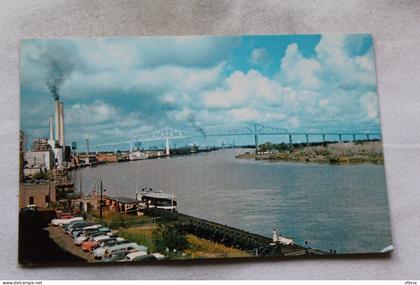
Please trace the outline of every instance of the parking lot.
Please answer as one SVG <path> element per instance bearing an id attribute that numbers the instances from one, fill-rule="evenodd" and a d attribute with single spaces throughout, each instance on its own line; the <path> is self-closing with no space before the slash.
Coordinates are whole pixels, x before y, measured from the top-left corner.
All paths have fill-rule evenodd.
<path id="1" fill-rule="evenodd" d="M 97 262 L 90 253 L 86 252 L 84 252 L 80 246 L 76 246 L 73 239 L 72 239 L 70 235 L 65 234 L 61 227 L 48 226 L 46 229 L 49 233 L 50 238 L 54 240 L 62 249 L 72 254 L 84 259 L 88 262 Z"/>

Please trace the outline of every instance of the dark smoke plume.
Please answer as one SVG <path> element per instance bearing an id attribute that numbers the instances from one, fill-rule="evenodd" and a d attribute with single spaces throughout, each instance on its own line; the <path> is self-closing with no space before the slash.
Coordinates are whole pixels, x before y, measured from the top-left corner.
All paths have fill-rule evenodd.
<path id="1" fill-rule="evenodd" d="M 71 75 L 75 70 L 82 67 L 81 60 L 79 55 L 74 47 L 62 44 L 59 42 L 53 42 L 48 44 L 46 49 L 44 53 L 40 56 L 40 59 L 43 60 L 46 68 L 46 84 L 54 99 L 59 100 L 60 94 L 60 90 L 63 84 Z"/>
<path id="2" fill-rule="evenodd" d="M 206 140 L 206 134 L 204 130 L 196 123 L 196 120 L 194 114 L 190 114 L 188 117 L 188 121 L 193 128 L 201 134 L 202 134 L 205 140 Z"/>

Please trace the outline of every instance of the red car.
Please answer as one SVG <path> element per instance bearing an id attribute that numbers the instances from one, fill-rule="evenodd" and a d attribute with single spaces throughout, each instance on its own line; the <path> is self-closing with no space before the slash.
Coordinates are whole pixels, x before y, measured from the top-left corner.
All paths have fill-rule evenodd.
<path id="1" fill-rule="evenodd" d="M 95 246 L 103 240 L 109 239 L 111 237 L 106 235 L 101 235 L 99 236 L 93 237 L 86 241 L 82 243 L 82 249 L 85 251 L 92 251 Z"/>

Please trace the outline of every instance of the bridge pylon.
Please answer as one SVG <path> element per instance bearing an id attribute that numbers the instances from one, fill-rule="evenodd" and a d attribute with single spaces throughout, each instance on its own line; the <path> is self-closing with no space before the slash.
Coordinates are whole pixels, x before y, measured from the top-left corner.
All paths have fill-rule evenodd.
<path id="1" fill-rule="evenodd" d="M 165 152 L 168 157 L 170 154 L 169 142 L 168 135 L 168 128 L 165 128 Z"/>
<path id="2" fill-rule="evenodd" d="M 259 150 L 258 132 L 257 128 L 257 124 L 255 122 L 254 124 L 254 128 L 255 144 L 255 153 L 258 154 Z"/>

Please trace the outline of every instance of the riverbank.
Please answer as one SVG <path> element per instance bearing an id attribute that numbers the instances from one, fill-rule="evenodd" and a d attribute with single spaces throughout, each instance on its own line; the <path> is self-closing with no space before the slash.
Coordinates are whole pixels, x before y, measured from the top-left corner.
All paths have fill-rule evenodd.
<path id="1" fill-rule="evenodd" d="M 314 145 L 297 145 L 289 147 L 284 144 L 274 144 L 268 143 L 260 145 L 261 152 L 257 153 L 259 154 L 248 152 L 237 155 L 236 158 L 243 159 L 251 159 L 260 160 L 279 161 L 302 162 L 332 164 L 347 164 L 366 163 L 383 164 L 384 162 L 382 146 L 382 141 L 368 141 L 366 142 L 357 142 L 337 143 Z"/>

